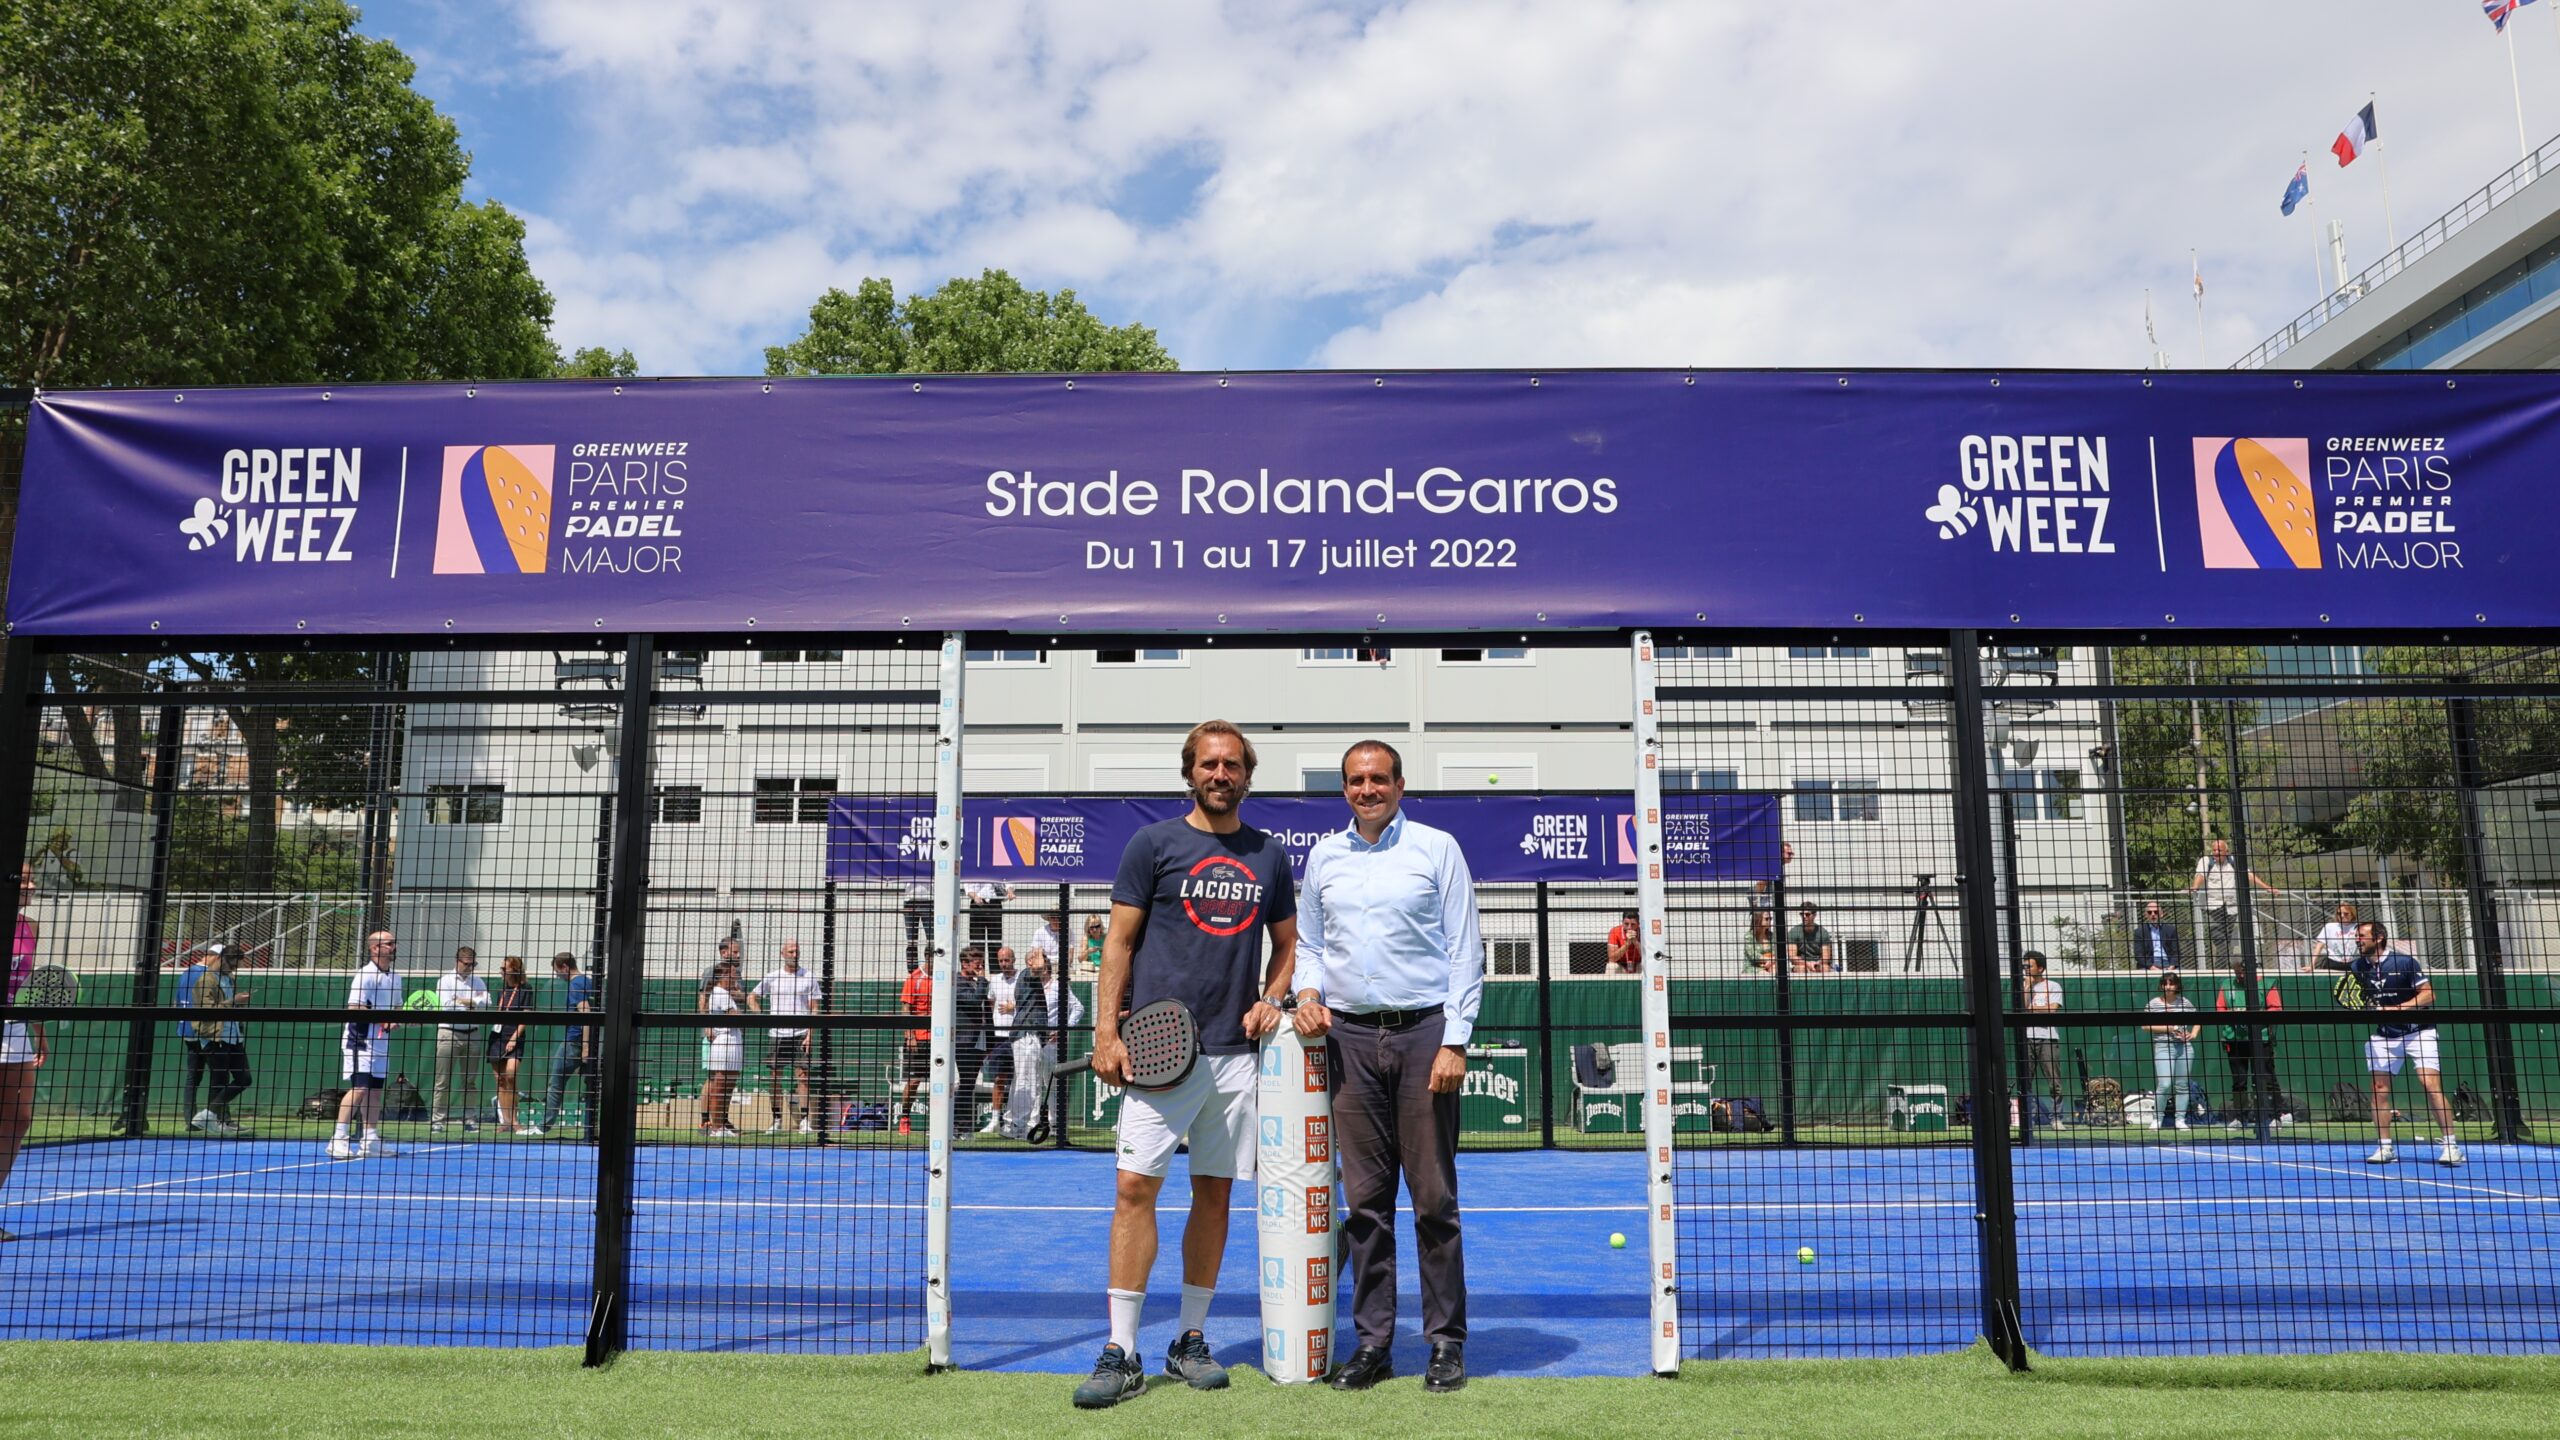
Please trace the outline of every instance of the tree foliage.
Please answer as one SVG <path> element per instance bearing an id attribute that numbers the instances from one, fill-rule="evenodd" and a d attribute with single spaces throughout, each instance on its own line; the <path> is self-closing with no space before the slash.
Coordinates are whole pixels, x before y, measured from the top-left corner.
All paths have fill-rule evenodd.
<path id="1" fill-rule="evenodd" d="M 2429 870 L 2458 882 L 2468 877 L 2448 700 L 2423 696 L 2358 699 L 2338 708 L 2342 742 L 2361 765 L 2360 785 L 2337 828 L 2342 837 L 2380 852 L 2411 857 Z M 2560 705 L 2548 699 L 2518 698 L 2469 701 L 2482 783 L 2490 784 L 2560 771 Z M 2378 675 L 2403 680 L 2455 678 L 2506 683 L 2550 684 L 2560 679 L 2560 652 L 2510 647 L 2455 651 L 2432 647 L 2377 647 L 2365 653 Z"/>
<path id="2" fill-rule="evenodd" d="M 1160 371 L 1179 368 L 1149 327 L 1133 323 L 1106 327 L 1067 289 L 1051 294 L 1027 288 L 1005 271 L 990 269 L 974 280 L 955 277 L 931 294 L 898 301 L 889 280 L 868 278 L 852 294 L 832 287 L 811 307 L 807 331 L 787 345 L 766 347 L 766 374 L 773 376 L 942 373 Z"/>
<path id="3" fill-rule="evenodd" d="M 499 204 L 462 198 L 469 162 L 452 124 L 410 87 L 414 66 L 394 45 L 355 33 L 356 11 L 338 0 L 15 0 L 0 9 L 0 383 L 56 387 L 533 377 L 551 373 L 550 296 L 525 263 L 522 223 Z"/>
<path id="4" fill-rule="evenodd" d="M 568 356 L 555 355 L 552 372 L 555 378 L 612 379 L 636 378 L 639 373 L 638 363 L 631 350 L 609 351 L 600 346 L 582 347 Z"/>
<path id="5" fill-rule="evenodd" d="M 2185 889 L 2210 838 L 2232 836 L 2233 733 L 2240 735 L 2238 758 L 2243 789 L 2265 784 L 2271 756 L 2252 750 L 2248 735 L 2257 718 L 2257 706 L 2247 700 L 2193 699 L 2173 695 L 2119 702 L 2116 706 L 2117 779 L 2122 788 L 2129 881 L 2136 890 Z M 2222 682 L 2254 671 L 2260 652 L 2250 645 L 2177 648 L 2118 647 L 2113 656 L 2115 684 L 2175 688 Z M 2254 869 L 2265 870 L 2272 858 L 2308 852 L 2309 836 L 2250 805 L 2248 847 Z"/>

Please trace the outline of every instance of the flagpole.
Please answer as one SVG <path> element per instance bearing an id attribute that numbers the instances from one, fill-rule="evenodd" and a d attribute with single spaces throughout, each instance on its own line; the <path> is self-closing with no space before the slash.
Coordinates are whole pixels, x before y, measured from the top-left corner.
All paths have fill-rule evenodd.
<path id="1" fill-rule="evenodd" d="M 2196 249 L 2191 248 L 2191 270 L 2194 280 L 2194 298 L 2196 313 L 2198 340 L 2198 368 L 2203 367 L 2206 352 L 2205 336 L 2204 294 L 2200 276 L 2200 257 Z"/>
<path id="2" fill-rule="evenodd" d="M 2393 215 L 2388 190 L 2387 155 L 2379 136 L 2377 122 L 2374 143 L 2379 172 L 2390 250 L 2397 251 L 2396 229 L 2396 220 Z M 2560 20 L 2560 4 L 2554 4 L 2555 20 Z M 2369 107 L 2377 103 L 2377 97 L 2369 91 Z"/>
<path id="3" fill-rule="evenodd" d="M 2521 90 L 2515 56 L 2514 36 L 2511 28 L 2504 31 L 2508 54 L 2518 130 L 2520 160 L 2529 157 L 2531 152 L 2527 138 L 2521 102 Z"/>
<path id="4" fill-rule="evenodd" d="M 2315 287 L 2315 300 L 2325 300 L 2328 294 L 2325 272 L 2321 257 L 2321 235 L 2316 219 L 2316 201 L 2306 189 L 2303 205 L 2310 226 L 2313 243 Z M 2302 173 L 2307 174 L 2307 149 L 2303 154 Z"/>

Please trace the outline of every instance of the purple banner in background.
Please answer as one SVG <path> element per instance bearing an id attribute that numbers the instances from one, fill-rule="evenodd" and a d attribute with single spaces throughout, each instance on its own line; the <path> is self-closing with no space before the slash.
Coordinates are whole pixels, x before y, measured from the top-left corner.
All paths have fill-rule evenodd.
<path id="1" fill-rule="evenodd" d="M 1620 794 L 1408 795 L 1406 814 L 1454 834 L 1479 882 L 1632 881 L 1637 850 L 1632 796 Z M 970 797 L 963 813 L 961 873 L 968 879 L 1023 884 L 1109 884 L 1129 838 L 1143 825 L 1185 814 L 1190 802 L 1183 796 L 1116 797 L 1042 796 Z M 1665 808 L 1666 857 L 1676 878 L 1688 881 L 1744 881 L 1776 877 L 1781 851 L 1778 801 L 1772 794 L 1681 793 Z M 827 879 L 919 882 L 929 877 L 932 805 L 925 799 L 839 797 L 829 807 Z M 1242 812 L 1247 822 L 1276 834 L 1299 870 L 1318 839 L 1349 824 L 1349 810 L 1339 795 L 1250 797 Z"/>
<path id="2" fill-rule="evenodd" d="M 2547 538 L 2560 530 L 2560 375 L 2134 374 L 1464 372 L 599 382 L 46 394 L 32 408 L 9 614 L 19 633 L 70 635 L 969 629 L 1033 633 L 1488 630 L 1685 626 L 2539 626 L 2560 622 L 2560 587 L 2545 583 Z"/>

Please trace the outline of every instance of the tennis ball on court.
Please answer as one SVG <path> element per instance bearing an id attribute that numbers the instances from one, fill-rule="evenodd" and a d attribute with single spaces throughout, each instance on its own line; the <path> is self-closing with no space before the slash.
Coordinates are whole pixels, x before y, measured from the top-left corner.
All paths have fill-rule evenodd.
<path id="1" fill-rule="evenodd" d="M 1490 786 L 1500 784 L 1500 776 L 1496 773 L 1489 773 L 1486 778 L 1486 783 Z"/>
<path id="2" fill-rule="evenodd" d="M 1609 1243 L 1612 1248 L 1623 1249 L 1627 1243 L 1627 1238 L 1622 1232 L 1612 1232 L 1609 1238 Z"/>
<path id="3" fill-rule="evenodd" d="M 1802 1246 L 1797 1252 L 1797 1257 L 1800 1263 L 1809 1265 L 1815 1262 L 1816 1254 L 1813 1248 L 1809 1246 Z"/>

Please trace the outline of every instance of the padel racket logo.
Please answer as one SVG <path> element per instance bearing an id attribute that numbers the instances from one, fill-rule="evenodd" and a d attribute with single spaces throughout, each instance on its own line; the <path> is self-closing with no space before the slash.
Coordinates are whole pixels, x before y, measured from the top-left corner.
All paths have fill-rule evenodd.
<path id="1" fill-rule="evenodd" d="M 555 447 L 547 445 L 490 446 L 446 446 L 432 569 L 436 574 L 538 574 L 548 570 Z"/>
<path id="2" fill-rule="evenodd" d="M 1006 816 L 993 818 L 990 832 L 991 850 L 990 861 L 993 866 L 1035 868 L 1039 862 L 1037 847 L 1037 822 L 1034 818 Z"/>
<path id="3" fill-rule="evenodd" d="M 1231 857 L 1213 854 L 1194 865 L 1181 881 L 1178 889 L 1186 917 L 1202 932 L 1223 937 L 1247 932 L 1259 916 L 1264 885 L 1245 864 Z"/>
<path id="4" fill-rule="evenodd" d="M 2303 438 L 2196 437 L 2193 443 L 2202 556 L 2206 569 L 2321 569 L 2319 504 L 2312 489 L 2308 440 Z"/>

